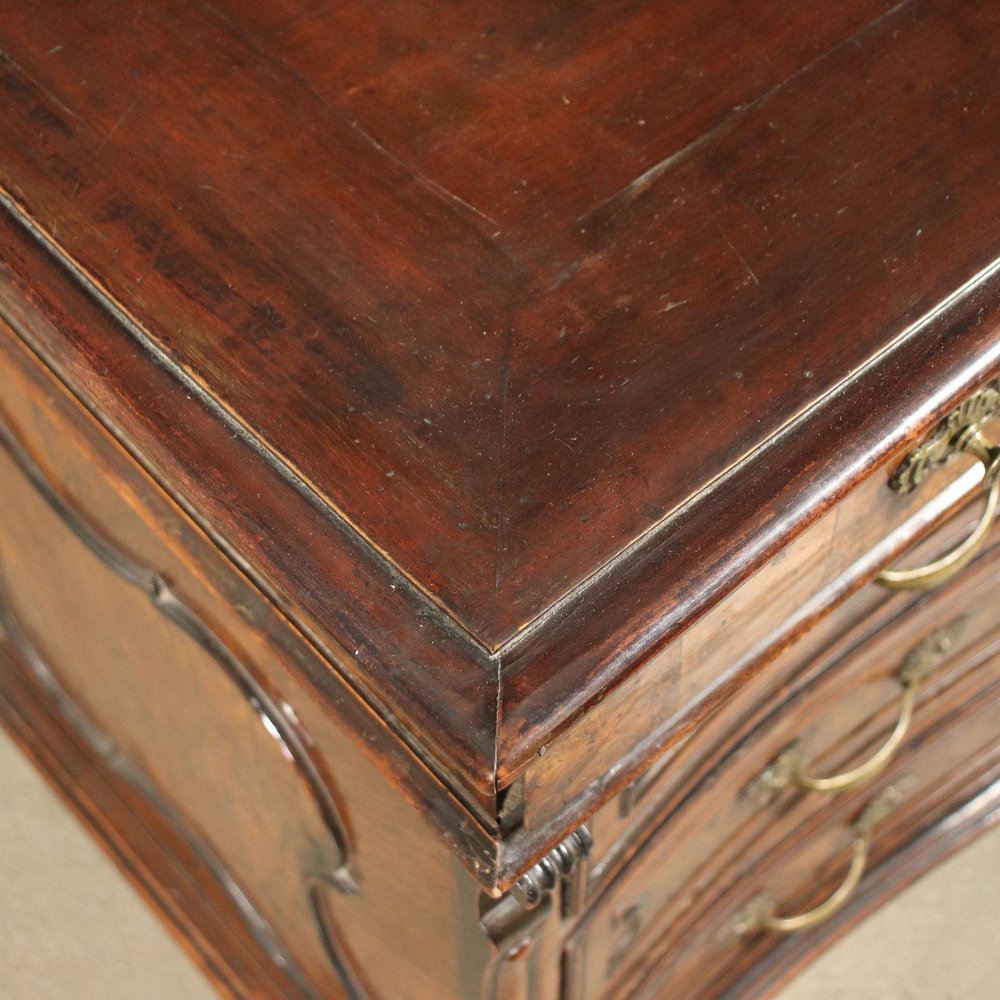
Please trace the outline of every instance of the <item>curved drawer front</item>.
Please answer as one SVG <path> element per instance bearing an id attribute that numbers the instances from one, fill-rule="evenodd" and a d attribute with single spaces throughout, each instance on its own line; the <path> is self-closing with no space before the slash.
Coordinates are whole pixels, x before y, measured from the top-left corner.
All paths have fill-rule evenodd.
<path id="1" fill-rule="evenodd" d="M 1000 593 L 1000 555 L 990 554 L 967 570 L 960 582 L 921 601 L 855 648 L 816 664 L 814 672 L 799 679 L 776 710 L 761 710 L 744 721 L 743 732 L 694 774 L 687 792 L 674 801 L 666 818 L 597 900 L 569 942 L 570 996 L 591 999 L 604 995 L 671 927 L 686 928 L 707 902 L 744 877 L 775 844 L 796 836 L 810 818 L 870 792 L 935 729 L 998 682 L 993 652 L 1000 647 L 1000 625 L 995 618 L 995 595 Z M 888 747 L 891 752 L 839 793 L 805 790 L 791 777 L 798 773 L 817 777 L 862 770 Z M 901 677 L 919 673 L 911 721 L 895 745 L 889 745 L 907 705 Z M 951 761 L 936 759 L 923 770 L 927 777 L 947 775 Z M 789 757 L 800 762 L 799 773 L 787 768 Z M 595 838 L 601 835 L 600 823 L 594 823 Z"/>
<path id="2" fill-rule="evenodd" d="M 823 934 L 841 929 L 888 890 L 898 888 L 963 841 L 982 823 L 994 822 L 1000 807 L 1000 688 L 996 682 L 977 702 L 967 703 L 913 744 L 910 753 L 865 792 L 839 798 L 759 856 L 752 872 L 742 872 L 677 934 L 666 929 L 650 948 L 645 968 L 623 979 L 615 995 L 644 1000 L 666 996 L 705 997 L 768 995 L 787 973 L 823 945 Z M 857 883 L 851 884 L 859 834 L 871 817 Z M 761 911 L 777 916 L 786 926 L 767 930 L 760 918 Z M 991 668 L 996 677 L 998 666 L 995 658 Z"/>
<path id="3" fill-rule="evenodd" d="M 1000 528 L 995 528 L 985 542 L 987 553 L 949 585 L 932 594 L 896 593 L 871 585 L 864 586 L 732 695 L 687 741 L 681 741 L 590 820 L 595 842 L 590 871 L 591 891 L 597 891 L 617 871 L 652 824 L 690 793 L 690 789 L 712 771 L 720 759 L 740 745 L 764 717 L 775 712 L 782 717 L 802 706 L 801 733 L 782 728 L 780 737 L 802 750 L 802 763 L 810 761 L 827 773 L 861 763 L 863 751 L 846 750 L 856 758 L 824 761 L 820 755 L 834 753 L 843 729 L 888 720 L 900 706 L 899 670 L 905 657 L 923 638 L 957 618 L 964 623 L 953 636 L 959 648 L 990 627 L 988 606 L 975 595 L 992 586 L 989 553 L 1000 541 Z M 947 521 L 911 553 L 915 560 L 924 559 L 963 538 L 969 530 L 970 511 L 963 511 Z M 824 678 L 843 691 L 827 688 L 823 696 L 807 697 L 803 692 Z M 917 696 L 917 706 L 933 690 L 932 684 Z M 823 698 L 830 700 L 818 713 L 807 705 L 821 705 Z"/>
<path id="4" fill-rule="evenodd" d="M 699 621 L 672 642 L 547 749 L 545 754 L 529 766 L 525 779 L 525 824 L 539 828 L 571 802 L 596 799 L 606 788 L 618 785 L 630 761 L 646 759 L 677 740 L 693 720 L 700 726 L 740 687 L 754 684 L 750 676 L 826 619 L 862 618 L 914 600 L 915 590 L 903 595 L 877 583 L 881 570 L 932 564 L 951 551 L 963 550 L 931 583 L 942 583 L 949 573 L 959 578 L 966 562 L 985 544 L 1000 493 L 1000 485 L 984 497 L 982 464 L 972 455 L 942 448 L 939 463 L 925 462 L 923 476 L 903 489 L 896 480 L 902 454 L 886 464 Z M 989 409 L 983 416 L 983 434 L 1000 440 L 1000 423 Z M 1000 395 L 990 389 L 991 406 L 1000 402 Z M 845 599 L 854 607 L 844 610 Z"/>

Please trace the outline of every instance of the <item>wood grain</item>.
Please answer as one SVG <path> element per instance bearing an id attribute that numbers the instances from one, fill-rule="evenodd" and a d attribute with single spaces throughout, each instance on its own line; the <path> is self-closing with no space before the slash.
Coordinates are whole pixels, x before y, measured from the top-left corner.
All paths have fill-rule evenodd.
<path id="1" fill-rule="evenodd" d="M 278 1000 L 306 998 L 297 984 L 275 966 L 272 956 L 256 942 L 225 892 L 219 890 L 216 878 L 177 827 L 152 811 L 130 783 L 107 767 L 107 761 L 58 721 L 44 699 L 24 680 L 24 670 L 15 667 L 6 652 L 0 652 L 0 714 L 4 727 L 111 856 L 128 879 L 165 922 L 224 997 L 258 997 Z"/>
<path id="2" fill-rule="evenodd" d="M 217 858 L 231 897 L 244 911 L 226 919 L 249 924 L 248 934 L 271 928 L 264 938 L 269 959 L 290 974 L 297 967 L 296 989 L 305 995 L 373 999 L 392 994 L 392 982 L 410 980 L 417 996 L 459 995 L 487 961 L 487 939 L 452 906 L 453 895 L 464 895 L 471 910 L 492 870 L 491 837 L 461 810 L 442 786 L 424 787 L 424 806 L 415 809 L 426 774 L 414 758 L 388 763 L 396 751 L 382 724 L 349 689 L 337 690 L 317 653 L 204 542 L 151 481 L 115 464 L 124 456 L 59 395 L 16 394 L 32 385 L 27 373 L 9 367 L 3 408 L 40 452 L 30 464 L 11 460 L 17 449 L 0 451 L 6 514 L 0 526 L 0 564 L 3 570 L 7 656 L 38 686 L 50 713 L 77 727 L 107 759 L 106 766 L 141 775 L 134 796 L 199 857 Z M 113 568 L 118 557 L 131 566 L 154 565 L 172 593 L 227 651 L 161 613 L 161 588 L 152 596 Z M 376 960 L 386 926 L 413 944 L 390 960 Z M 76 517 L 99 526 L 100 540 L 87 544 L 70 528 Z M 231 656 L 255 679 L 253 685 L 233 684 Z M 324 812 L 331 800 L 339 820 L 336 837 Z M 289 724 L 299 733 L 298 746 L 282 744 Z M 420 956 L 437 947 L 439 961 L 429 968 Z M 349 861 L 349 883 L 343 880 L 344 847 Z M 191 878 L 203 877 L 197 863 L 190 864 Z M 455 949 L 441 951 L 441 940 L 454 940 Z M 67 424 L 64 406 L 76 419 Z"/>
<path id="3" fill-rule="evenodd" d="M 905 498 L 886 489 L 894 465 L 942 416 L 1000 371 L 999 23 L 990 0 L 855 0 L 833 5 L 638 2 L 227 0 L 0 0 L 0 564 L 5 628 L 0 711 L 28 748 L 101 829 L 164 909 L 182 871 L 209 887 L 179 924 L 223 989 L 273 995 L 543 1000 L 765 988 L 818 942 L 721 944 L 717 933 L 764 873 L 791 904 L 806 904 L 837 875 L 844 823 L 862 799 L 783 794 L 770 810 L 750 811 L 739 790 L 797 735 L 825 767 L 843 766 L 875 748 L 892 726 L 899 648 L 961 614 L 971 630 L 946 671 L 922 692 L 918 725 L 900 763 L 920 770 L 920 799 L 890 829 L 873 884 L 888 892 L 919 864 L 882 859 L 929 855 L 988 818 L 993 805 L 964 805 L 996 781 L 996 543 L 952 585 L 929 597 L 884 595 L 869 584 L 886 564 L 949 544 L 968 529 L 975 475 L 959 462 Z M 540 892 L 506 892 L 536 862 Z"/>
<path id="4" fill-rule="evenodd" d="M 47 236 L 51 248 L 135 322 L 144 342 L 266 449 L 267 454 L 489 648 L 497 647 L 802 413 L 829 430 L 828 403 L 870 359 L 905 342 L 918 322 L 997 260 L 993 102 L 988 101 L 995 27 L 987 4 L 857 3 L 780 18 L 783 44 L 776 47 L 765 9 L 723 33 L 725 5 L 618 4 L 570 18 L 519 5 L 496 32 L 489 7 L 467 19 L 430 2 L 385 27 L 347 11 L 173 3 L 156 9 L 118 0 L 113 3 L 6 5 L 0 10 L 6 91 L 2 180 L 12 208 Z M 532 222 L 526 249 L 503 245 L 507 224 L 524 210 Z M 429 17 L 441 35 L 436 54 L 414 40 Z M 428 78 L 438 76 L 431 93 L 399 94 L 404 83 Z M 451 88 L 470 78 L 470 58 L 477 78 L 458 109 Z"/>
<path id="5" fill-rule="evenodd" d="M 985 3 L 849 5 L 781 20 L 781 54 L 761 62 L 764 12 L 721 33 L 721 7 L 614 4 L 622 36 L 607 40 L 608 9 L 569 19 L 519 5 L 495 33 L 486 7 L 471 19 L 442 15 L 440 50 L 420 49 L 413 34 L 443 8 L 430 2 L 359 27 L 357 49 L 315 27 L 362 20 L 342 8 L 216 7 L 181 0 L 153 9 L 117 2 L 0 7 L 4 87 L 0 172 L 6 207 L 73 279 L 28 278 L 40 265 L 8 230 L 0 310 L 225 541 L 408 742 L 475 801 L 511 783 L 535 753 L 910 441 L 949 405 L 997 370 L 993 102 L 988 101 L 996 26 Z M 618 117 L 630 106 L 648 123 L 557 191 L 545 178 L 578 137 L 635 131 Z M 535 165 L 531 240 L 506 242 L 482 215 L 515 216 L 488 195 L 515 175 Z M 587 111 L 556 128 L 542 104 L 500 108 L 500 94 L 555 94 L 560 80 Z M 149 386 L 170 384 L 193 419 L 151 429 Z M 443 83 L 406 122 L 402 80 L 426 80 L 433 66 Z M 463 110 L 448 105 L 445 82 L 469 79 L 471 57 L 481 77 Z M 74 281 L 94 299 L 85 322 L 51 323 L 77 312 Z M 454 195 L 441 168 L 445 161 L 481 188 Z M 503 139 L 489 171 L 481 169 L 487 136 Z M 376 49 L 367 84 L 357 80 L 357 58 Z M 659 62 L 668 40 L 691 64 Z M 477 60 L 488 37 L 505 58 Z M 582 210 L 586 224 L 545 223 Z M 384 626 L 362 628 L 360 603 Z M 676 88 L 653 88 L 666 73 Z"/>
<path id="6" fill-rule="evenodd" d="M 643 994 L 629 979 L 653 975 L 658 956 L 668 960 L 679 995 L 705 997 L 721 995 L 728 963 L 746 970 L 782 940 L 774 935 L 756 935 L 747 942 L 724 932 L 726 925 L 756 893 L 766 890 L 779 896 L 783 913 L 806 909 L 822 899 L 842 879 L 850 830 L 844 828 L 881 788 L 907 777 L 909 790 L 904 803 L 876 833 L 885 846 L 895 837 L 908 838 L 946 811 L 964 786 L 982 787 L 995 781 L 998 763 L 996 746 L 989 732 L 998 710 L 994 639 L 992 665 L 975 667 L 924 716 L 912 740 L 886 775 L 862 790 L 839 796 L 795 795 L 761 813 L 742 804 L 743 820 L 734 825 L 732 812 L 715 817 L 711 807 L 733 794 L 734 785 L 719 779 L 697 794 L 664 826 L 656 849 L 638 856 L 584 923 L 570 947 L 579 966 L 570 993 L 582 997 Z M 623 931 L 620 918 L 631 902 L 638 902 L 640 931 L 632 936 L 627 957 L 611 961 Z M 783 859 L 793 854 L 793 865 L 781 871 Z M 808 936 L 802 935 L 797 947 L 808 947 Z"/>

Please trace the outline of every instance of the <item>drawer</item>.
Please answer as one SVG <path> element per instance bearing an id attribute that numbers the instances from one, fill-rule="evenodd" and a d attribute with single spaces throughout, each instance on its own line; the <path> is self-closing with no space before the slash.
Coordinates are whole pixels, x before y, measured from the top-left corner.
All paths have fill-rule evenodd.
<path id="1" fill-rule="evenodd" d="M 911 603 L 873 635 L 861 637 L 815 663 L 790 685 L 780 705 L 756 712 L 711 760 L 703 760 L 683 792 L 673 798 L 660 825 L 634 840 L 619 861 L 620 869 L 574 933 L 570 945 L 573 997 L 601 997 L 668 927 L 686 928 L 696 913 L 731 882 L 751 870 L 772 845 L 789 836 L 836 801 L 864 792 L 879 776 L 860 782 L 861 790 L 843 795 L 803 790 L 779 773 L 792 747 L 814 776 L 849 771 L 873 757 L 895 729 L 902 703 L 901 670 L 907 665 L 929 671 L 918 687 L 913 721 L 896 754 L 903 758 L 946 715 L 989 689 L 997 677 L 990 655 L 1000 644 L 1000 627 L 994 611 L 1000 587 L 1000 554 L 988 553 L 965 571 L 961 581 Z"/>
<path id="2" fill-rule="evenodd" d="M 729 596 L 647 662 L 641 670 L 602 701 L 529 766 L 525 776 L 525 823 L 530 829 L 546 825 L 556 811 L 591 801 L 625 785 L 624 777 L 635 774 L 640 762 L 672 751 L 687 732 L 699 727 L 759 671 L 850 602 L 852 606 L 835 618 L 826 636 L 850 623 L 875 613 L 892 599 L 892 592 L 872 582 L 885 568 L 917 567 L 954 549 L 989 522 L 985 517 L 994 507 L 996 497 L 983 498 L 983 466 L 968 455 L 952 455 L 955 460 L 933 467 L 909 493 L 892 489 L 905 452 L 872 473 L 858 489 L 822 517 Z M 1000 440 L 1000 420 L 984 423 L 984 435 Z"/>
<path id="3" fill-rule="evenodd" d="M 752 871 L 738 869 L 729 885 L 675 934 L 668 928 L 650 949 L 645 967 L 624 978 L 613 995 L 641 1000 L 677 996 L 699 1000 L 724 996 L 739 1000 L 769 994 L 793 968 L 820 949 L 830 936 L 848 929 L 850 923 L 996 818 L 1000 804 L 1000 690 L 996 655 L 988 669 L 994 681 L 973 700 L 958 706 L 912 743 L 907 754 L 867 790 L 838 798 L 758 856 Z M 761 925 L 767 916 L 776 917 L 785 925 L 771 930 Z"/>
<path id="4" fill-rule="evenodd" d="M 14 342 L 0 338 L 0 666 L 10 664 L 77 741 L 83 742 L 136 793 L 136 809 L 162 816 L 212 872 L 217 884 L 202 889 L 231 899 L 267 956 L 297 988 L 296 997 L 390 995 L 393 982 L 410 981 L 419 996 L 461 996 L 487 957 L 486 938 L 464 955 L 440 946 L 440 940 L 461 941 L 467 915 L 450 902 L 462 893 L 475 900 L 479 885 L 394 785 L 399 758 L 379 755 L 385 734 L 374 714 L 331 673 L 330 666 L 39 364 Z M 414 862 L 443 891 L 429 894 L 409 880 Z M 407 943 L 386 956 L 380 947 L 386 933 Z M 428 780 L 415 765 L 405 778 L 410 788 Z M 423 957 L 436 947 L 439 959 L 429 968 Z M 443 796 L 439 785 L 424 794 Z"/>
<path id="5" fill-rule="evenodd" d="M 625 862 L 644 832 L 669 810 L 730 751 L 739 745 L 775 706 L 795 697 L 816 680 L 854 657 L 882 630 L 891 627 L 894 621 L 909 622 L 911 611 L 943 602 L 917 592 L 892 592 L 870 583 L 853 594 L 776 657 L 766 669 L 758 672 L 697 729 L 697 737 L 679 741 L 592 818 L 590 825 L 595 841 L 589 872 L 590 892 L 595 892 Z M 952 515 L 912 549 L 910 560 L 926 562 L 966 538 L 979 512 L 975 505 Z M 878 689 L 894 698 L 892 679 L 886 686 L 885 673 L 876 662 L 857 660 L 855 676 L 862 685 L 859 704 L 878 707 Z M 984 546 L 988 549 L 1000 543 L 1000 529 L 994 529 Z M 879 646 L 873 658 L 884 655 L 891 664 L 894 654 L 890 648 Z M 968 568 L 950 587 L 959 587 L 972 570 Z M 816 741 L 814 726 L 805 733 L 806 741 Z M 910 626 L 900 624 L 897 636 Z"/>

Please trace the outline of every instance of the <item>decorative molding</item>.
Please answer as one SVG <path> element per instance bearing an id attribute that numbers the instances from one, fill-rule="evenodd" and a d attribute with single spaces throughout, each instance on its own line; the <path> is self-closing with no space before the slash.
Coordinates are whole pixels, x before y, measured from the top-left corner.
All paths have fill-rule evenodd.
<path id="1" fill-rule="evenodd" d="M 593 841 L 587 827 L 581 827 L 530 868 L 506 894 L 497 900 L 485 900 L 481 922 L 494 948 L 494 956 L 486 970 L 483 988 L 484 1000 L 542 1000 L 542 970 L 539 963 L 537 939 L 543 927 L 558 915 L 551 896 L 553 891 L 568 881 L 592 847 Z M 567 915 L 565 894 L 562 915 Z"/>
<path id="2" fill-rule="evenodd" d="M 6 583 L 0 575 L 0 636 L 20 657 L 14 663 L 23 661 L 56 713 L 101 760 L 106 767 L 126 782 L 155 808 L 178 832 L 213 876 L 242 915 L 254 938 L 273 962 L 287 973 L 309 1000 L 321 1000 L 303 971 L 287 951 L 270 924 L 254 906 L 249 897 L 210 845 L 189 826 L 180 813 L 159 790 L 148 774 L 123 753 L 115 741 L 84 712 L 61 684 L 19 624 L 6 597 Z"/>
<path id="3" fill-rule="evenodd" d="M 342 936 L 336 933 L 337 922 L 330 908 L 329 894 L 331 890 L 327 883 L 316 882 L 309 888 L 309 896 L 314 915 L 328 958 L 343 986 L 347 1000 L 374 1000 L 375 994 L 364 982 L 359 971 L 360 964 L 353 961 L 344 944 Z"/>
<path id="4" fill-rule="evenodd" d="M 554 848 L 524 874 L 510 890 L 510 895 L 526 909 L 532 909 L 539 905 L 546 896 L 551 893 L 562 880 L 572 874 L 578 863 L 588 855 L 593 843 L 592 837 L 586 827 L 582 826 Z"/>
<path id="5" fill-rule="evenodd" d="M 261 719 L 269 737 L 277 740 L 316 804 L 336 856 L 308 872 L 310 900 L 322 942 L 350 1000 L 365 1000 L 369 996 L 353 973 L 334 932 L 335 920 L 322 894 L 329 888 L 343 895 L 354 895 L 359 889 L 353 873 L 353 846 L 335 799 L 323 776 L 323 767 L 306 732 L 280 709 L 278 701 L 193 609 L 183 602 L 171 589 L 166 579 L 120 551 L 58 492 L 3 419 L 0 419 L 0 445 L 52 510 L 83 545 L 114 573 L 146 594 L 152 606 L 203 648 L 217 663 Z M 17 621 L 9 601 L 4 598 L 5 582 L 0 573 L 0 638 L 6 637 L 23 657 L 35 678 L 60 713 L 94 751 L 175 826 L 209 868 L 242 913 L 253 934 L 271 958 L 294 978 L 306 996 L 316 997 L 315 990 L 264 919 L 212 849 L 188 827 L 148 775 L 124 755 L 113 740 L 77 705 L 55 676 Z"/>

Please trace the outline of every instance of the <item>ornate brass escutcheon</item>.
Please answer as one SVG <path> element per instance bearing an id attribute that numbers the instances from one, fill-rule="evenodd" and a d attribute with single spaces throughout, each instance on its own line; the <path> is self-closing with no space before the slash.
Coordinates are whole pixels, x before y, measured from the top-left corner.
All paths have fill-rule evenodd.
<path id="1" fill-rule="evenodd" d="M 926 440 L 908 454 L 891 478 L 889 485 L 896 493 L 905 494 L 912 492 L 927 476 L 961 454 L 973 455 L 984 467 L 983 486 L 986 500 L 979 522 L 969 537 L 951 551 L 926 565 L 910 569 L 893 569 L 882 571 L 876 581 L 892 590 L 926 590 L 934 588 L 954 576 L 969 563 L 985 542 L 1000 504 L 1000 446 L 994 445 L 984 436 L 982 428 L 987 422 L 1000 416 L 1000 380 L 976 393 L 946 417 Z"/>

